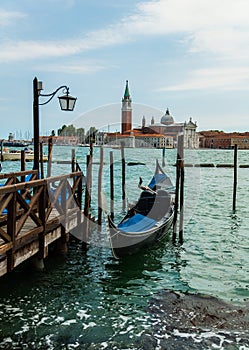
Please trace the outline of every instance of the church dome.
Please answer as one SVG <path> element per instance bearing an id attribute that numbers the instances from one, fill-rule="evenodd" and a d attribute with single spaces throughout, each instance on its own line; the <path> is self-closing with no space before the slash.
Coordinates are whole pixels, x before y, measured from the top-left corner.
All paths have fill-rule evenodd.
<path id="1" fill-rule="evenodd" d="M 167 125 L 174 124 L 174 120 L 172 116 L 171 116 L 169 111 L 167 108 L 165 115 L 163 115 L 161 119 L 161 123 Z"/>

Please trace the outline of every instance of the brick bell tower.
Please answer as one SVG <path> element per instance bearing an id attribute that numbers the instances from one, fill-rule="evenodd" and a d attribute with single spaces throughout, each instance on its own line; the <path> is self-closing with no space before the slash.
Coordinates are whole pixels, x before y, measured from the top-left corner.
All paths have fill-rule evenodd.
<path id="1" fill-rule="evenodd" d="M 123 134 L 127 132 L 128 131 L 132 130 L 132 108 L 131 103 L 132 101 L 130 96 L 128 84 L 128 80 L 126 80 L 126 86 L 124 96 L 122 99 L 122 109 L 121 134 Z"/>

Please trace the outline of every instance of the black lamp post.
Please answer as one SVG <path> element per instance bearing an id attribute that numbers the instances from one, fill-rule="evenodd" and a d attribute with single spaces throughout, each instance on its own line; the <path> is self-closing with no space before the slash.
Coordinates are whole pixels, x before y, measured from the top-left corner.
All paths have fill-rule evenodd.
<path id="1" fill-rule="evenodd" d="M 69 95 L 69 88 L 66 86 L 61 86 L 53 92 L 49 94 L 42 94 L 41 92 L 43 89 L 43 83 L 35 77 L 33 81 L 33 125 L 34 155 L 34 159 L 33 170 L 39 170 L 39 105 L 44 105 L 50 102 L 59 90 L 63 89 L 65 94 L 58 97 L 61 109 L 65 111 L 73 111 L 77 98 L 73 97 Z M 39 96 L 44 97 L 48 97 L 48 100 L 42 103 L 39 103 Z"/>

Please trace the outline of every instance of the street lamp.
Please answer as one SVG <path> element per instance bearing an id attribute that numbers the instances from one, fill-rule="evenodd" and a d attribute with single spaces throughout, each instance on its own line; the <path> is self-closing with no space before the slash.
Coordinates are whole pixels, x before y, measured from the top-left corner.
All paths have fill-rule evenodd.
<path id="1" fill-rule="evenodd" d="M 43 89 L 43 83 L 35 77 L 33 81 L 33 126 L 34 130 L 33 134 L 34 142 L 34 162 L 33 166 L 34 170 L 39 170 L 39 105 L 44 105 L 50 102 L 59 90 L 63 89 L 64 95 L 58 97 L 61 109 L 65 111 L 73 111 L 77 98 L 73 97 L 69 95 L 69 88 L 63 85 L 58 88 L 53 92 L 49 94 L 42 94 L 41 92 Z M 48 100 L 42 103 L 39 103 L 39 96 L 44 97 L 48 97 Z"/>

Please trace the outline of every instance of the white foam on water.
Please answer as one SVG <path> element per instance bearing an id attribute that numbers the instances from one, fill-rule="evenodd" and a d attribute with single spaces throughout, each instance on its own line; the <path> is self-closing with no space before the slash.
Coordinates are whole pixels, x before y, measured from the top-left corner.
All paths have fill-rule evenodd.
<path id="1" fill-rule="evenodd" d="M 51 322 L 47 322 L 48 320 L 52 320 L 51 319 L 50 317 L 42 317 L 40 321 L 36 324 L 36 326 L 40 326 L 42 324 L 46 324 L 47 325 L 51 324 Z"/>
<path id="2" fill-rule="evenodd" d="M 87 319 L 92 316 L 87 313 L 88 310 L 79 310 L 76 315 L 77 315 L 77 318 L 78 316 L 81 321 L 84 317 L 84 319 Z"/>
<path id="3" fill-rule="evenodd" d="M 30 329 L 31 328 L 27 325 L 23 325 L 21 328 L 21 330 L 14 333 L 16 335 L 21 334 L 25 332 L 28 332 Z"/>
<path id="4" fill-rule="evenodd" d="M 72 320 L 67 320 L 64 322 L 60 324 L 63 326 L 68 326 L 66 325 L 76 324 L 77 322 L 77 320 L 75 319 L 70 319 Z"/>
<path id="5" fill-rule="evenodd" d="M 83 328 L 84 330 L 88 328 L 97 326 L 98 325 L 94 322 L 91 322 L 87 324 L 83 324 Z"/>
<path id="6" fill-rule="evenodd" d="M 135 327 L 131 325 L 129 326 L 128 326 L 126 330 L 118 332 L 120 333 L 118 334 L 124 334 L 128 333 L 135 328 Z"/>
<path id="7" fill-rule="evenodd" d="M 60 323 L 64 321 L 65 319 L 65 318 L 61 316 L 57 316 L 59 317 L 56 317 L 54 321 L 57 323 Z"/>

